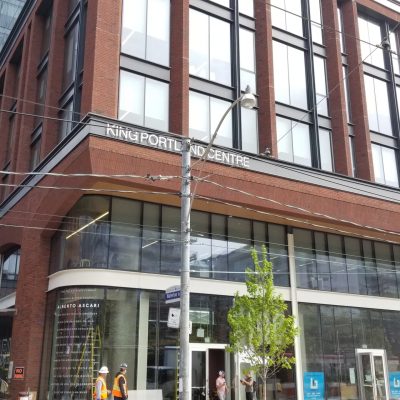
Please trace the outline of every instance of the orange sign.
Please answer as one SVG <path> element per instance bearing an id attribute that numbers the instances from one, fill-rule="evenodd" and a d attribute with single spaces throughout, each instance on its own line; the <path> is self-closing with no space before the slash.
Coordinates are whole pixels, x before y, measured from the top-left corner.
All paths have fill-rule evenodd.
<path id="1" fill-rule="evenodd" d="M 24 379 L 24 367 L 15 367 L 14 370 L 14 379 Z"/>

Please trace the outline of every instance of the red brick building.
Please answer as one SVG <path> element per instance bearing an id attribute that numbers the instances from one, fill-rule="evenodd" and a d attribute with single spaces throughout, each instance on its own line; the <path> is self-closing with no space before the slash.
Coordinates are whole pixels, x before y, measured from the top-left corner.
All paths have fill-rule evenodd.
<path id="1" fill-rule="evenodd" d="M 222 368 L 233 383 L 230 398 L 244 398 L 237 384 L 246 360 L 224 352 L 228 339 L 226 314 L 236 290 L 243 290 L 244 268 L 251 264 L 249 249 L 265 243 L 274 266 L 276 283 L 298 321 L 301 333 L 295 345 L 296 371 L 282 372 L 268 383 L 269 398 L 307 398 L 309 373 L 323 373 L 325 399 L 386 399 L 397 394 L 391 384 L 400 372 L 400 348 L 397 338 L 400 307 L 400 216 L 399 166 L 400 100 L 399 31 L 400 3 L 390 0 L 323 1 L 233 0 L 29 0 L 0 55 L 1 130 L 0 249 L 2 259 L 0 299 L 1 389 L 15 399 L 18 392 L 30 390 L 39 399 L 90 399 L 93 378 L 101 365 L 117 370 L 120 362 L 128 362 L 129 391 L 156 390 L 164 398 L 176 398 L 179 350 L 178 333 L 166 325 L 168 310 L 163 298 L 165 289 L 180 282 L 180 216 L 181 136 L 192 137 L 193 186 L 191 259 L 192 399 L 212 392 L 216 372 Z M 207 162 L 196 162 L 225 111 L 249 84 L 257 97 L 257 107 L 249 111 L 236 106 L 222 124 Z M 15 374 L 17 366 L 25 369 L 22 377 Z"/>

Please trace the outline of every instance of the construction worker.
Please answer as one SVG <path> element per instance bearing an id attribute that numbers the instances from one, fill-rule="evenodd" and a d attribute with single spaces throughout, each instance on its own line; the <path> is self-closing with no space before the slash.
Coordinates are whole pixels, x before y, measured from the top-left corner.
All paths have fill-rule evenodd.
<path id="1" fill-rule="evenodd" d="M 94 400 L 98 400 L 107 399 L 111 391 L 107 390 L 106 379 L 107 375 L 109 372 L 107 366 L 102 366 L 99 371 L 99 375 L 97 379 L 96 379 L 94 396 Z"/>
<path id="2" fill-rule="evenodd" d="M 128 399 L 128 388 L 126 376 L 127 368 L 127 364 L 123 362 L 120 366 L 120 371 L 115 375 L 112 393 L 114 397 L 114 400 L 124 400 Z"/>

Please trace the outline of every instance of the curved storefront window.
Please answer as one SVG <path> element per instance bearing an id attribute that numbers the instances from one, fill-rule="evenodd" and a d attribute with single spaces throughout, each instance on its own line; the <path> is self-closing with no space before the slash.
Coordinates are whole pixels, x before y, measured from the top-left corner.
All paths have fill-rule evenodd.
<path id="1" fill-rule="evenodd" d="M 3 260 L 2 264 L 0 266 L 0 298 L 1 298 L 15 291 L 17 283 L 19 271 L 20 255 L 20 249 L 16 249 L 5 254 Z"/>
<path id="2" fill-rule="evenodd" d="M 106 268 L 132 271 L 179 275 L 181 257 L 180 208 L 106 196 L 84 196 L 76 204 L 67 216 L 52 241 L 51 274 L 63 269 L 84 268 Z M 191 268 L 193 277 L 244 281 L 244 271 L 246 267 L 252 267 L 253 263 L 250 254 L 250 247 L 260 248 L 261 244 L 267 244 L 269 255 L 274 265 L 276 284 L 282 286 L 288 286 L 288 262 L 286 238 L 286 230 L 284 226 L 197 211 L 192 211 L 191 220 Z"/>
<path id="3" fill-rule="evenodd" d="M 167 326 L 170 305 L 165 304 L 163 292 L 148 291 L 129 289 L 74 287 L 56 291 L 56 302 L 48 314 L 53 316 L 51 355 L 46 362 L 50 377 L 47 393 L 42 395 L 55 400 L 69 399 L 84 400 L 92 398 L 93 383 L 101 365 L 107 365 L 110 370 L 107 383 L 111 387 L 113 377 L 122 362 L 128 363 L 128 390 L 162 390 L 163 398 L 175 398 L 178 375 L 179 330 Z M 190 317 L 192 324 L 191 343 L 228 344 L 228 328 L 226 322 L 226 314 L 232 303 L 232 298 L 228 297 L 191 294 Z"/>

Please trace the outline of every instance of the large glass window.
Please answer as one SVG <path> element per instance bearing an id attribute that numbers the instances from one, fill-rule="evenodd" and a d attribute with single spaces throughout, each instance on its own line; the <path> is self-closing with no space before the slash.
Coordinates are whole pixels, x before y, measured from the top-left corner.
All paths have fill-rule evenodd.
<path id="1" fill-rule="evenodd" d="M 376 22 L 371 20 L 366 17 L 362 16 L 358 17 L 358 23 L 360 39 L 361 53 L 362 60 L 367 63 L 371 64 L 377 67 L 383 68 L 385 67 L 384 63 L 383 50 L 379 47 L 382 41 L 382 34 L 380 25 Z"/>
<path id="2" fill-rule="evenodd" d="M 159 64 L 164 65 L 169 65 L 170 16 L 170 0 L 124 0 L 123 8 L 122 29 L 121 52 Z"/>
<path id="3" fill-rule="evenodd" d="M 329 171 L 333 171 L 333 160 L 332 151 L 331 132 L 325 129 L 319 128 L 319 143 L 320 153 L 321 169 Z"/>
<path id="4" fill-rule="evenodd" d="M 246 29 L 240 28 L 239 33 L 239 39 L 240 61 L 240 74 L 241 90 L 245 90 L 248 84 L 254 91 L 256 87 L 255 62 L 255 33 Z"/>
<path id="5" fill-rule="evenodd" d="M 64 89 L 68 87 L 74 80 L 76 72 L 77 64 L 78 46 L 79 24 L 74 24 L 73 26 L 67 34 L 65 41 L 64 67 L 63 81 L 63 85 Z"/>
<path id="6" fill-rule="evenodd" d="M 315 86 L 317 107 L 318 113 L 327 116 L 328 114 L 327 87 L 326 80 L 326 74 L 325 61 L 322 57 L 314 56 L 314 66 Z"/>
<path id="7" fill-rule="evenodd" d="M 168 115 L 168 105 L 169 87 L 166 83 L 121 70 L 120 73 L 119 113 L 119 119 L 130 123 L 164 131 L 168 131 L 169 120 Z"/>
<path id="8" fill-rule="evenodd" d="M 303 36 L 302 15 L 302 9 L 301 0 L 271 0 L 271 12 L 272 22 L 273 26 L 274 26 L 292 33 L 299 36 Z"/>
<path id="9" fill-rule="evenodd" d="M 273 48 L 274 79 L 275 89 L 275 100 L 298 108 L 307 109 L 307 91 L 305 67 L 304 52 L 295 48 L 276 41 L 273 41 Z"/>
<path id="10" fill-rule="evenodd" d="M 3 254 L 3 261 L 0 270 L 0 298 L 1 298 L 13 292 L 15 292 L 19 273 L 20 254 L 20 250 L 16 249 Z"/>
<path id="11" fill-rule="evenodd" d="M 279 159 L 304 165 L 311 166 L 310 134 L 308 125 L 283 118 L 277 117 L 276 121 L 277 123 L 277 132 L 278 154 Z"/>
<path id="12" fill-rule="evenodd" d="M 208 142 L 213 134 L 222 116 L 229 107 L 230 103 L 226 101 L 192 91 L 189 92 L 189 130 L 190 136 L 202 141 Z M 214 143 L 217 144 L 228 147 L 232 147 L 232 115 L 230 112 L 226 117 L 219 130 Z"/>
<path id="13" fill-rule="evenodd" d="M 221 20 L 195 10 L 191 8 L 190 13 L 189 55 L 189 70 L 190 74 L 226 85 L 231 85 L 231 55 L 230 24 Z"/>
<path id="14" fill-rule="evenodd" d="M 394 186 L 398 187 L 399 185 L 396 157 L 395 152 L 393 149 L 381 146 L 377 144 L 372 144 L 372 151 L 374 170 L 375 181 L 379 183 L 385 184 L 390 186 Z"/>
<path id="15" fill-rule="evenodd" d="M 311 22 L 312 38 L 313 42 L 323 45 L 322 28 L 322 22 L 321 9 L 320 0 L 309 0 L 310 12 Z"/>
<path id="16" fill-rule="evenodd" d="M 368 75 L 364 75 L 364 80 L 368 113 L 369 129 L 387 135 L 392 135 L 392 130 L 388 91 L 388 86 L 386 82 Z"/>
<path id="17" fill-rule="evenodd" d="M 254 7 L 253 0 L 239 0 L 239 12 L 242 14 L 252 17 L 254 16 Z"/>

